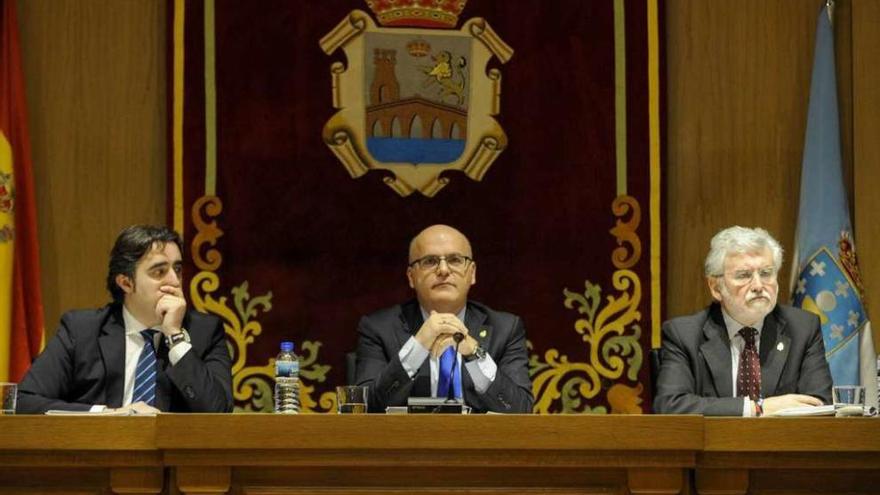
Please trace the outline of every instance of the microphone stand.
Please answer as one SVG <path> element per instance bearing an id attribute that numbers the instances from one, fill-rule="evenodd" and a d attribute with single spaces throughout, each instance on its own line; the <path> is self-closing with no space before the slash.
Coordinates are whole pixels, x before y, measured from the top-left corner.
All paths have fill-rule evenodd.
<path id="1" fill-rule="evenodd" d="M 453 334 L 453 338 L 455 342 L 454 351 L 453 367 L 450 371 L 450 380 L 449 387 L 446 391 L 446 398 L 442 399 L 442 391 L 438 388 L 437 393 L 437 397 L 427 398 L 409 397 L 407 401 L 407 409 L 408 413 L 447 413 L 462 414 L 465 409 L 463 398 L 461 399 L 455 397 L 455 377 L 459 362 L 458 355 L 459 345 L 465 338 L 461 332 Z"/>
<path id="2" fill-rule="evenodd" d="M 453 365 L 450 374 L 450 385 L 447 391 L 447 398 L 445 402 L 448 403 L 460 404 L 463 402 L 456 397 L 455 396 L 455 373 L 458 367 L 458 356 L 459 346 L 464 337 L 462 333 L 459 332 L 454 334 L 453 338 L 455 341 L 455 349 Z"/>

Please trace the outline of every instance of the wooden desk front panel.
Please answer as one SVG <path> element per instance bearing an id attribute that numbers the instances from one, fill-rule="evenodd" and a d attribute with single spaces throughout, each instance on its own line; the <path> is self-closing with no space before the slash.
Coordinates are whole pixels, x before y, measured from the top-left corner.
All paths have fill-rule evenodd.
<path id="1" fill-rule="evenodd" d="M 156 417 L 0 417 L 0 493 L 235 493 L 240 494 L 297 493 L 493 493 L 635 493 L 880 493 L 880 421 L 870 418 L 809 418 L 787 419 L 755 418 L 703 418 L 695 416 L 361 416 L 305 415 L 295 417 L 260 414 L 210 415 L 163 414 Z"/>
<path id="2" fill-rule="evenodd" d="M 379 416 L 304 415 L 296 418 L 253 414 L 228 417 L 205 415 L 196 421 L 198 428 L 187 428 L 193 417 L 184 415 L 163 415 L 158 418 L 159 442 L 168 465 L 187 469 L 182 477 L 178 471 L 178 486 L 187 485 L 187 492 L 204 490 L 196 478 L 205 470 L 216 472 L 228 467 L 230 488 L 237 493 L 316 493 L 351 493 L 360 490 L 375 493 L 525 493 L 680 493 L 685 470 L 694 465 L 695 454 L 702 444 L 702 419 L 649 416 L 460 416 Z M 161 431 L 187 431 L 186 439 L 163 438 Z"/>

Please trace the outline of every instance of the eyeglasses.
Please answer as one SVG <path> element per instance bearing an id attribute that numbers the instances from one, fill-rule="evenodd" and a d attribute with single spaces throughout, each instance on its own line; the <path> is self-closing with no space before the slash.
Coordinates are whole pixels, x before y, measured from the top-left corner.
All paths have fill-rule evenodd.
<path id="1" fill-rule="evenodd" d="M 731 273 L 730 275 L 735 285 L 740 286 L 748 284 L 753 280 L 756 273 L 763 283 L 769 283 L 776 280 L 777 272 L 776 268 L 772 267 L 766 267 L 756 271 L 752 270 L 737 270 Z"/>
<path id="2" fill-rule="evenodd" d="M 425 256 L 410 263 L 409 267 L 417 267 L 422 270 L 428 271 L 437 269 L 440 265 L 441 261 L 445 261 L 449 269 L 459 272 L 464 271 L 473 259 L 467 256 L 459 254 L 451 254 L 443 256 L 431 255 Z"/>

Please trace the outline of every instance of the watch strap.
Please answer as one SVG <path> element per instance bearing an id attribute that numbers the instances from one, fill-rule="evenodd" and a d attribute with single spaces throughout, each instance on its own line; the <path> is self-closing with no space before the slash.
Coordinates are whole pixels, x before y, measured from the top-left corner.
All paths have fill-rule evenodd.
<path id="1" fill-rule="evenodd" d="M 166 337 L 166 343 L 169 349 L 182 342 L 190 343 L 190 338 L 188 332 L 182 328 L 180 332 Z"/>
<path id="2" fill-rule="evenodd" d="M 480 345 L 477 345 L 474 350 L 474 351 L 471 355 L 465 356 L 463 358 L 465 362 L 471 362 L 485 357 L 487 353 Z"/>

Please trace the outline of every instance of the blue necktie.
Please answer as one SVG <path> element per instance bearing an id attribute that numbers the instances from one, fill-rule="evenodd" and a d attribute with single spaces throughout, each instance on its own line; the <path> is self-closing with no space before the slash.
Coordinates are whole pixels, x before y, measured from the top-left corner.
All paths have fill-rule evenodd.
<path id="1" fill-rule="evenodd" d="M 450 387 L 454 387 L 454 395 L 457 399 L 462 397 L 460 372 L 456 372 L 454 376 L 454 384 L 450 383 L 453 368 L 455 365 L 456 352 L 454 347 L 450 346 L 445 350 L 440 359 L 438 387 L 437 392 L 437 397 L 444 398 L 449 396 Z"/>
<path id="2" fill-rule="evenodd" d="M 154 346 L 153 335 L 158 331 L 151 329 L 147 329 L 140 332 L 145 340 L 145 344 L 137 362 L 132 403 L 142 401 L 151 406 L 155 406 L 156 370 L 156 352 Z"/>

